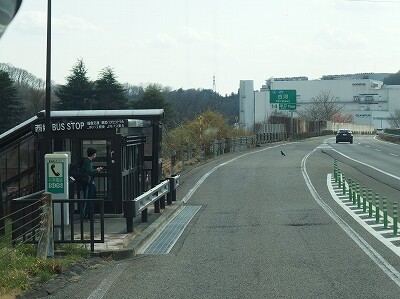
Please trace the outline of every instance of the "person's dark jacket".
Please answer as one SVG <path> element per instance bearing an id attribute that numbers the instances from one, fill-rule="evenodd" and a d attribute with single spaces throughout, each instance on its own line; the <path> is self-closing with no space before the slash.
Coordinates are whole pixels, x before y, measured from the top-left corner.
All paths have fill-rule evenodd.
<path id="1" fill-rule="evenodd" d="M 85 157 L 83 160 L 82 165 L 82 169 L 88 173 L 89 174 L 89 178 L 88 183 L 93 183 L 94 181 L 94 177 L 97 173 L 97 171 L 95 167 L 94 169 L 92 162 L 89 158 Z"/>

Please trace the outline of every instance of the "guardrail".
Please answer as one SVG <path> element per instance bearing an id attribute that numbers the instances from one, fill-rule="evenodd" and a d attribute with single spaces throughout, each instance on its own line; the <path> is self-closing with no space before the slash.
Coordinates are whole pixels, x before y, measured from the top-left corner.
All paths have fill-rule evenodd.
<path id="1" fill-rule="evenodd" d="M 148 216 L 148 207 L 152 204 L 154 204 L 154 209 L 155 213 L 160 213 L 160 208 L 165 208 L 165 197 L 167 194 L 167 203 L 172 205 L 172 201 L 176 201 L 176 189 L 179 185 L 179 181 L 180 175 L 174 175 L 141 195 L 132 200 L 124 201 L 123 204 L 123 212 L 126 219 L 127 231 L 128 233 L 133 232 L 133 226 L 134 218 L 141 213 L 142 218 L 142 222 L 147 222 Z"/>

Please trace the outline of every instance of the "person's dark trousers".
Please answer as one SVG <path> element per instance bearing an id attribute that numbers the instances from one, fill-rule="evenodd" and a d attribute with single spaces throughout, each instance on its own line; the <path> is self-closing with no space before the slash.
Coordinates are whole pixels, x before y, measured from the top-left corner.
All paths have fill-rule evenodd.
<path id="1" fill-rule="evenodd" d="M 93 184 L 91 183 L 87 183 L 83 185 L 84 197 L 84 199 L 95 199 L 96 197 L 96 186 Z M 86 200 L 84 203 L 83 210 L 83 214 L 84 220 L 89 220 L 90 214 L 90 205 Z"/>

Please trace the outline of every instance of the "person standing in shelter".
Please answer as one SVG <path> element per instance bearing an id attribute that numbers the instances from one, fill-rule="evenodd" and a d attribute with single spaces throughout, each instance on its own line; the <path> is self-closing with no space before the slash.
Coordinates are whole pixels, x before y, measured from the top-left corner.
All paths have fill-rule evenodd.
<path id="1" fill-rule="evenodd" d="M 82 164 L 82 169 L 88 173 L 89 177 L 87 182 L 83 183 L 84 199 L 92 199 L 96 198 L 96 187 L 94 181 L 94 176 L 100 172 L 104 169 L 101 167 L 94 168 L 92 162 L 96 158 L 97 152 L 96 148 L 89 147 L 87 150 L 87 157 L 84 158 Z M 88 221 L 90 213 L 90 205 L 85 201 L 83 210 L 84 214 L 84 221 Z"/>

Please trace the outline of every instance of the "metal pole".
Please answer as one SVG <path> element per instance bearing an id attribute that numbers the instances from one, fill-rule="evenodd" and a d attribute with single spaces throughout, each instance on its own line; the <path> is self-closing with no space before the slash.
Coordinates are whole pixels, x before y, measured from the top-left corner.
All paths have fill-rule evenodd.
<path id="1" fill-rule="evenodd" d="M 51 153 L 51 122 L 50 118 L 51 96 L 51 0 L 48 0 L 47 17 L 47 39 L 46 62 L 46 89 L 45 96 L 46 102 L 45 109 L 45 153 Z"/>
<path id="2" fill-rule="evenodd" d="M 293 136 L 293 131 L 294 133 L 293 126 L 293 111 L 291 111 L 291 118 L 290 125 L 291 127 L 290 132 L 291 136 L 290 136 L 292 140 Z"/>

